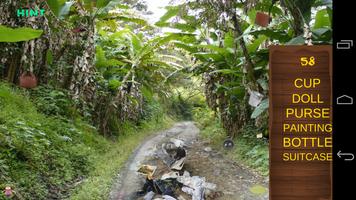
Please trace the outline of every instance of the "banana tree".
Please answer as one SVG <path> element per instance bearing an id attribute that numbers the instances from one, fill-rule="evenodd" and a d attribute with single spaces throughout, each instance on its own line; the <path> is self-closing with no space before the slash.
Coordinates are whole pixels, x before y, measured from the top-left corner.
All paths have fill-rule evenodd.
<path id="1" fill-rule="evenodd" d="M 112 127 L 105 126 L 112 123 L 116 115 L 121 122 L 128 120 L 133 121 L 138 121 L 142 115 L 144 102 L 154 93 L 164 93 L 165 89 L 164 83 L 170 78 L 175 71 L 183 70 L 184 68 L 180 63 L 179 58 L 172 55 L 168 55 L 163 53 L 165 45 L 175 38 L 177 38 L 182 35 L 173 34 L 157 37 L 150 38 L 142 32 L 138 34 L 129 28 L 122 28 L 116 31 L 107 31 L 111 25 L 101 23 L 98 30 L 99 34 L 96 51 L 96 66 L 99 73 L 99 77 L 103 90 L 110 94 L 104 99 L 98 100 L 105 103 L 99 104 L 96 110 L 100 111 L 98 114 L 102 124 L 101 131 L 105 133 L 113 132 Z"/>

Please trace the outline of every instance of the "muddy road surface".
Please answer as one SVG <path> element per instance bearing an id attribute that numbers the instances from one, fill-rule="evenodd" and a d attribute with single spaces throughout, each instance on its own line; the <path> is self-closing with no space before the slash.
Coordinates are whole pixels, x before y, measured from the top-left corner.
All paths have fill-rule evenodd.
<path id="1" fill-rule="evenodd" d="M 143 164 L 158 166 L 154 178 L 158 178 L 163 174 L 159 172 L 170 170 L 155 154 L 161 148 L 163 143 L 167 142 L 172 138 L 184 141 L 187 152 L 185 163 L 182 171 L 188 171 L 193 176 L 204 177 L 207 182 L 212 183 L 216 185 L 212 197 L 205 197 L 206 200 L 212 199 L 221 200 L 268 200 L 268 179 L 265 177 L 261 177 L 235 162 L 225 158 L 223 154 L 209 147 L 209 144 L 199 137 L 199 129 L 195 126 L 193 122 L 181 122 L 175 124 L 172 128 L 155 134 L 145 140 L 133 153 L 123 169 L 121 169 L 116 182 L 113 187 L 110 196 L 110 200 L 130 200 L 143 199 L 143 197 L 137 197 L 136 193 L 141 190 L 145 182 L 145 177 L 137 172 L 138 168 Z M 179 190 L 176 194 L 177 199 L 192 200 L 191 196 Z"/>

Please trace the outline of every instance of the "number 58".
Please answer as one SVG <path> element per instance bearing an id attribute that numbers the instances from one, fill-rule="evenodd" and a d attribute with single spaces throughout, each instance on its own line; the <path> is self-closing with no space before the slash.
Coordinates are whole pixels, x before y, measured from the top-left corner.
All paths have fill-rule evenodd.
<path id="1" fill-rule="evenodd" d="M 315 64 L 315 57 L 313 56 L 309 57 L 302 57 L 300 58 L 300 62 L 301 66 L 314 66 Z"/>

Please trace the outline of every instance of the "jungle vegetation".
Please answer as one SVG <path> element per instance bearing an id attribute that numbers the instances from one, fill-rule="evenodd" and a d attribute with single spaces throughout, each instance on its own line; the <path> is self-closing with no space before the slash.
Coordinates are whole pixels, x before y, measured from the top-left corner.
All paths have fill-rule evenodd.
<path id="1" fill-rule="evenodd" d="M 233 137 L 251 141 L 259 140 L 255 135 L 262 134 L 264 138 L 257 149 L 248 145 L 241 154 L 264 156 L 260 163 L 249 163 L 257 169 L 263 161 L 268 168 L 268 154 L 257 152 L 268 145 L 268 47 L 272 45 L 307 45 L 332 44 L 332 2 L 327 0 L 174 0 L 165 8 L 167 12 L 153 23 L 148 20 L 150 12 L 145 1 L 139 0 L 7 0 L 0 3 L 0 189 L 10 184 L 25 199 L 53 199 L 64 198 L 81 199 L 83 194 L 75 189 L 83 180 L 89 177 L 89 187 L 93 199 L 106 199 L 113 176 L 138 143 L 147 133 L 164 127 L 176 120 L 195 120 L 200 124 L 205 136 L 219 141 L 227 137 Z M 32 17 L 17 17 L 18 8 L 25 9 L 45 9 L 45 15 Z M 37 87 L 30 89 L 18 87 L 23 76 L 36 79 Z M 265 28 L 256 24 L 256 14 L 267 13 L 271 19 Z M 100 170 L 106 160 L 113 157 L 117 160 L 117 165 Z M 98 183 L 90 179 L 93 172 L 106 177 L 104 182 Z M 249 103 L 252 95 L 259 100 L 255 106 Z"/>

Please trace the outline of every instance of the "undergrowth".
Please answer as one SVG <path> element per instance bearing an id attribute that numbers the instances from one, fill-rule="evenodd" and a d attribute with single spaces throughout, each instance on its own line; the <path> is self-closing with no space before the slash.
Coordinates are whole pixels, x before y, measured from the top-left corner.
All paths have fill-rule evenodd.
<path id="1" fill-rule="evenodd" d="M 30 96 L 26 90 L 16 88 L 0 83 L 0 188 L 11 187 L 19 199 L 61 199 L 71 197 L 71 199 L 107 199 L 111 185 L 114 180 L 119 169 L 138 144 L 152 131 L 164 127 L 172 121 L 162 113 L 158 116 L 149 118 L 153 120 L 142 121 L 139 125 L 128 124 L 122 128 L 125 134 L 115 139 L 105 138 L 99 134 L 95 128 L 82 119 L 69 99 L 64 92 L 53 89 L 40 88 L 40 91 L 33 91 Z M 0 200 L 6 199 L 1 192 Z M 46 94 L 47 89 L 50 93 Z"/>
<path id="2" fill-rule="evenodd" d="M 265 138 L 256 138 L 256 135 L 260 133 L 258 128 L 251 124 L 245 126 L 240 133 L 234 138 L 234 142 L 235 146 L 232 150 L 223 150 L 223 141 L 227 139 L 227 135 L 220 122 L 215 116 L 214 113 L 206 108 L 199 108 L 194 111 L 194 118 L 198 123 L 199 128 L 201 129 L 201 133 L 202 137 L 210 141 L 211 145 L 215 148 L 220 150 L 226 154 L 226 156 L 237 162 L 242 163 L 246 166 L 254 170 L 260 174 L 264 176 L 268 176 L 269 172 L 269 155 L 268 140 Z"/>
<path id="3" fill-rule="evenodd" d="M 110 143 L 108 151 L 102 154 L 93 154 L 92 159 L 95 164 L 94 169 L 90 173 L 88 178 L 77 188 L 73 191 L 73 195 L 68 199 L 75 200 L 84 200 L 107 199 L 118 172 L 122 168 L 126 161 L 135 149 L 148 135 L 153 133 L 158 130 L 166 128 L 173 123 L 173 120 L 168 117 L 165 117 L 158 121 L 153 122 L 149 121 L 144 122 L 139 129 L 133 129 L 130 131 L 128 131 L 126 135 L 119 137 L 119 141 Z"/>

